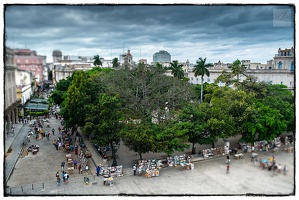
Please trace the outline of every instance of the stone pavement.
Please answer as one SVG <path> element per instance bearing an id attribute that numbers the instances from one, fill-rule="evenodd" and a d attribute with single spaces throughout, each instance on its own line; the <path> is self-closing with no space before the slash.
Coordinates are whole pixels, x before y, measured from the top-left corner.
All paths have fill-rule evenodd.
<path id="1" fill-rule="evenodd" d="M 148 195 L 152 196 L 159 195 L 241 195 L 249 194 L 262 195 L 294 195 L 295 191 L 295 160 L 294 153 L 287 153 L 281 150 L 285 147 L 282 146 L 280 151 L 274 154 L 276 159 L 277 163 L 288 166 L 288 171 L 286 175 L 282 174 L 277 174 L 273 175 L 272 171 L 264 170 L 250 162 L 250 153 L 245 154 L 244 159 L 236 160 L 232 159 L 230 173 L 226 175 L 226 158 L 222 157 L 207 160 L 194 163 L 196 169 L 192 170 L 183 170 L 179 167 L 169 167 L 161 169 L 159 177 L 147 178 L 143 176 L 134 176 L 131 167 L 132 160 L 140 158 L 135 153 L 122 146 L 120 148 L 117 153 L 118 157 L 117 162 L 124 167 L 124 176 L 114 178 L 114 183 L 111 187 L 103 185 L 103 177 L 99 177 L 95 176 L 95 166 L 100 164 L 109 165 L 113 162 L 111 161 L 104 162 L 86 138 L 82 135 L 85 144 L 92 154 L 92 159 L 88 160 L 90 169 L 79 175 L 76 171 L 70 175 L 70 179 L 68 184 L 57 185 L 55 175 L 58 170 L 61 175 L 61 170 L 60 163 L 65 160 L 66 153 L 61 150 L 56 150 L 52 143 L 53 140 L 58 138 L 58 126 L 61 126 L 59 121 L 54 118 L 50 118 L 51 128 L 46 128 L 46 132 L 54 127 L 55 129 L 55 135 L 51 135 L 50 142 L 46 138 L 36 141 L 32 136 L 30 144 L 36 144 L 40 146 L 40 150 L 36 156 L 31 153 L 27 156 L 17 159 L 17 147 L 22 145 L 17 145 L 27 133 L 29 129 L 28 124 L 21 126 L 18 136 L 13 143 L 12 152 L 5 159 L 5 173 L 11 168 L 12 173 L 5 186 L 5 196 L 23 195 L 40 196 L 97 195 L 104 195 L 108 196 L 117 195 Z M 145 159 L 158 158 L 164 154 L 150 153 L 143 156 Z M 271 152 L 258 152 L 260 158 L 267 159 L 273 155 Z M 89 184 L 84 183 L 84 177 L 88 177 L 90 180 Z M 197 151 L 201 148 L 207 148 L 204 146 L 197 146 Z M 16 165 L 12 164 L 12 160 L 16 160 Z M 215 146 L 223 145 L 222 141 Z M 76 158 L 73 152 L 71 157 Z M 181 152 L 175 155 L 182 155 Z"/>

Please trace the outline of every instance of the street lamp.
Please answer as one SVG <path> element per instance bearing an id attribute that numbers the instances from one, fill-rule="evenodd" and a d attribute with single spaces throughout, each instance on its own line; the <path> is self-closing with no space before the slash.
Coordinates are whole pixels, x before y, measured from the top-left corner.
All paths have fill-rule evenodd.
<path id="1" fill-rule="evenodd" d="M 120 141 L 118 140 L 114 141 L 112 143 L 112 153 L 113 159 L 112 166 L 117 166 L 116 155 L 116 153 L 120 146 Z"/>

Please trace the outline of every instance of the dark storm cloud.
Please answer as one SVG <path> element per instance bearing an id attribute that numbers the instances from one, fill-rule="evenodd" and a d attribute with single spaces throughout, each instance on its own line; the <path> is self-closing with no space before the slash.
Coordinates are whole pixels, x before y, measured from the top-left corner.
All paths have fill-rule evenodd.
<path id="1" fill-rule="evenodd" d="M 276 52 L 278 48 L 290 48 L 294 42 L 294 27 L 273 27 L 273 9 L 288 9 L 293 7 L 264 5 L 260 6 L 231 6 L 223 5 L 219 6 L 187 5 L 126 5 L 70 6 L 38 5 L 22 6 L 12 5 L 5 8 L 5 28 L 7 39 L 7 45 L 17 48 L 24 48 L 24 42 L 28 48 L 36 50 L 41 54 L 47 54 L 50 62 L 52 50 L 59 49 L 66 55 L 75 55 L 79 50 L 81 55 L 92 55 L 99 54 L 104 58 L 117 57 L 125 49 L 130 48 L 133 53 L 138 54 L 142 49 L 143 55 L 151 63 L 153 53 L 163 49 L 169 51 L 177 60 L 195 62 L 198 57 L 210 56 L 211 62 L 216 62 L 220 59 L 230 62 L 234 61 L 233 54 L 240 56 L 244 59 L 250 59 L 261 62 L 271 59 Z M 260 50 L 265 47 L 269 53 L 260 57 L 246 54 L 242 55 L 239 51 L 235 51 L 236 45 L 242 45 L 242 48 L 256 48 Z M 230 52 L 230 58 L 222 52 Z M 110 54 L 113 49 L 113 55 Z"/>

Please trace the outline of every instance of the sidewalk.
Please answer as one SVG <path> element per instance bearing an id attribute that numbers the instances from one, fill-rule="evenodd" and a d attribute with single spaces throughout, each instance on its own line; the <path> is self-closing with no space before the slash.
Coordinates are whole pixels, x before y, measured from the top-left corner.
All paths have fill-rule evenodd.
<path id="1" fill-rule="evenodd" d="M 23 139 L 27 134 L 29 129 L 29 125 L 20 123 L 21 124 L 16 124 L 15 127 L 14 134 L 8 134 L 5 140 L 5 153 L 4 151 L 5 157 L 5 173 L 4 179 L 5 183 L 7 182 L 10 177 L 14 167 L 18 160 L 20 151 L 21 151 Z"/>

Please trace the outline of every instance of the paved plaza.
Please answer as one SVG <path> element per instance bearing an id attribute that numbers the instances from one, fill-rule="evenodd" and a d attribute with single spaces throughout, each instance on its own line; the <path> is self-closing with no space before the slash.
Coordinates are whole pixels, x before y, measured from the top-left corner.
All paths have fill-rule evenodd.
<path id="1" fill-rule="evenodd" d="M 53 144 L 53 140 L 58 138 L 58 126 L 61 126 L 59 120 L 52 117 L 50 120 L 52 128 L 45 128 L 46 132 L 54 127 L 56 131 L 54 136 L 52 133 L 49 141 L 45 138 L 41 140 L 36 140 L 31 136 L 30 144 L 36 144 L 40 146 L 39 152 L 33 156 L 31 152 L 26 156 L 17 159 L 16 152 L 21 145 L 13 143 L 11 153 L 7 154 L 5 158 L 5 174 L 4 179 L 7 181 L 5 185 L 5 196 L 21 196 L 25 195 L 34 196 L 53 196 L 86 195 L 103 195 L 107 196 L 118 195 L 148 195 L 152 196 L 159 195 L 176 196 L 181 195 L 185 196 L 210 195 L 272 195 L 270 196 L 282 195 L 293 196 L 295 192 L 295 161 L 294 156 L 295 152 L 288 153 L 282 150 L 287 146 L 282 145 L 279 151 L 273 154 L 272 152 L 257 152 L 262 159 L 268 159 L 274 155 L 277 163 L 281 164 L 282 166 L 286 165 L 288 170 L 286 174 L 280 173 L 274 173 L 266 169 L 262 169 L 260 165 L 255 165 L 250 158 L 251 153 L 246 153 L 243 159 L 237 160 L 231 158 L 230 171 L 228 175 L 226 171 L 225 157 L 221 157 L 202 161 L 194 162 L 194 170 L 181 169 L 180 167 L 167 167 L 160 170 L 160 177 L 147 178 L 143 176 L 133 176 L 133 172 L 131 167 L 132 161 L 140 157 L 122 145 L 117 153 L 118 157 L 117 161 L 119 165 L 123 165 L 124 168 L 122 177 L 115 177 L 113 186 L 103 186 L 103 176 L 97 177 L 95 166 L 101 164 L 106 165 L 110 165 L 112 161 L 104 162 L 89 142 L 87 138 L 83 138 L 85 144 L 92 153 L 92 159 L 89 159 L 89 170 L 80 174 L 76 171 L 71 175 L 68 184 L 57 185 L 55 175 L 58 170 L 61 175 L 61 162 L 66 160 L 66 153 L 62 150 L 57 150 Z M 15 137 L 17 142 L 17 137 L 23 138 L 27 133 L 29 129 L 29 124 L 19 125 L 19 131 Z M 145 159 L 149 159 L 154 158 L 158 159 L 166 154 L 151 153 L 143 155 Z M 84 177 L 88 177 L 90 180 L 89 184 L 84 183 Z M 197 151 L 201 148 L 205 148 L 210 146 L 197 146 Z M 76 159 L 76 155 L 72 151 L 72 157 Z M 216 146 L 224 145 L 220 141 Z M 231 146 L 236 146 L 236 143 L 231 142 Z M 177 155 L 182 155 L 182 153 L 177 153 Z"/>

